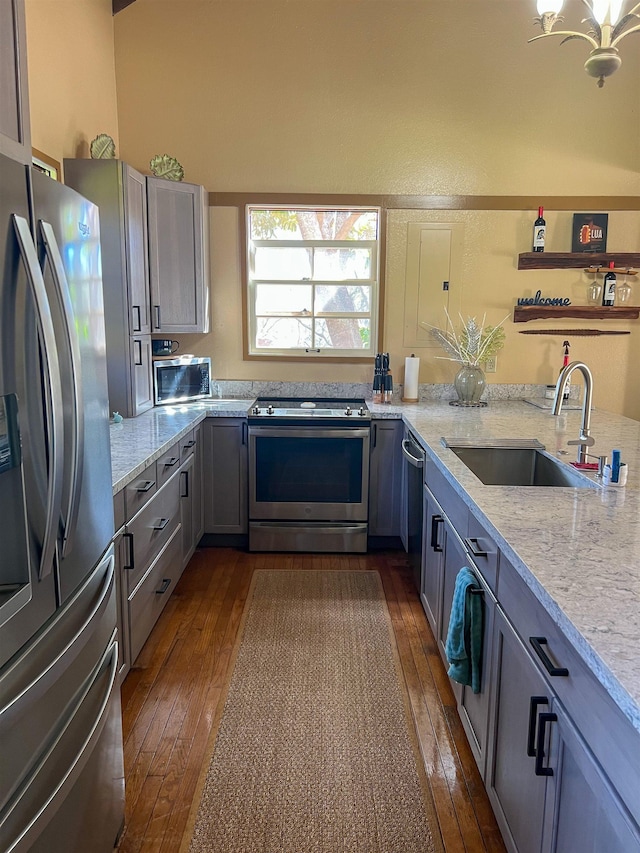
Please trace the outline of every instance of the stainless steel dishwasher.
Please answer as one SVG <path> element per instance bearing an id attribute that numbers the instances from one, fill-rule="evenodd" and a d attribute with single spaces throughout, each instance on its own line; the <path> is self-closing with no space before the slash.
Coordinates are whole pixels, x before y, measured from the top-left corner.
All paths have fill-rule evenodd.
<path id="1" fill-rule="evenodd" d="M 404 478 L 406 493 L 405 497 L 407 510 L 407 552 L 416 588 L 419 594 L 421 590 L 422 542 L 423 520 L 423 489 L 425 453 L 415 436 L 409 431 L 406 438 L 402 442 L 403 463 L 405 467 Z"/>

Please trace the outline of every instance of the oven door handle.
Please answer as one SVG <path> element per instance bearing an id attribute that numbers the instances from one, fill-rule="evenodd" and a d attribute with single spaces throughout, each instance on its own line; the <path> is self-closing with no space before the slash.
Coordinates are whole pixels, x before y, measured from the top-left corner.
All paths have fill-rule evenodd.
<path id="1" fill-rule="evenodd" d="M 349 439 L 366 438 L 370 436 L 370 427 L 344 428 L 335 428 L 319 425 L 312 427 L 273 426 L 267 427 L 248 425 L 249 436 L 269 437 L 278 438 L 345 438 Z"/>

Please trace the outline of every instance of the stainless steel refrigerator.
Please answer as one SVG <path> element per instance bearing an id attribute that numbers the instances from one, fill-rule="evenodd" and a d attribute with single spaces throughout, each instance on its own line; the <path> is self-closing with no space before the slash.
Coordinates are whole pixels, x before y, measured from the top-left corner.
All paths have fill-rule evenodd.
<path id="1" fill-rule="evenodd" d="M 73 190 L 0 155 L 0 584 L 0 849 L 5 853 L 107 853 L 113 848 L 124 821 L 124 781 L 117 645 L 109 423 L 98 209 Z"/>

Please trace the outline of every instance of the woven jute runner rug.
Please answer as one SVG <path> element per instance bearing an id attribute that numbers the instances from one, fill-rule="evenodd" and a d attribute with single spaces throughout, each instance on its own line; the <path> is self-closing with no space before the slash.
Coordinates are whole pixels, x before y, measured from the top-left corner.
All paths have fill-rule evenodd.
<path id="1" fill-rule="evenodd" d="M 202 773 L 181 853 L 385 853 L 442 853 L 442 843 L 434 808 L 418 750 L 390 620 L 379 575 L 372 571 L 256 570 L 244 613 L 242 630 L 235 650 L 235 663 L 211 755 Z"/>

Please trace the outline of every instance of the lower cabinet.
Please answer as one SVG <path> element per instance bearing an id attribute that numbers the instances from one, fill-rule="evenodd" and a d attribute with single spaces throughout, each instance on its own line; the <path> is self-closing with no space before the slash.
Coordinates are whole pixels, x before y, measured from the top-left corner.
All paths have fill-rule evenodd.
<path id="1" fill-rule="evenodd" d="M 208 418 L 202 423 L 203 439 L 203 482 L 204 530 L 205 534 L 242 535 L 248 534 L 248 460 L 247 423 L 245 418 Z"/>
<path id="2" fill-rule="evenodd" d="M 498 611 L 495 627 L 495 675 L 494 724 L 486 783 L 490 799 L 508 849 L 520 853 L 636 853 L 640 850 L 640 833 L 604 772 L 527 650 L 502 612 Z"/>
<path id="3" fill-rule="evenodd" d="M 427 462 L 424 502 L 424 528 L 421 600 L 446 667 L 445 645 L 456 577 L 461 566 L 468 566 L 476 575 L 483 602 L 483 647 L 481 689 L 476 695 L 469 687 L 452 682 L 458 712 L 490 799 L 509 853 L 640 853 L 640 737 L 565 637 L 516 570 L 498 549 L 471 507 L 466 506 L 451 485 Z"/>
<path id="4" fill-rule="evenodd" d="M 139 653 L 203 534 L 204 519 L 202 495 L 202 425 L 198 424 L 145 469 L 121 491 L 114 496 L 116 583 L 118 607 L 119 672 L 122 681 Z"/>
<path id="5" fill-rule="evenodd" d="M 402 481 L 401 443 L 404 435 L 404 424 L 401 420 L 391 419 L 373 420 L 371 428 L 369 491 L 369 517 L 368 530 L 369 536 L 399 537 L 401 535 Z"/>

